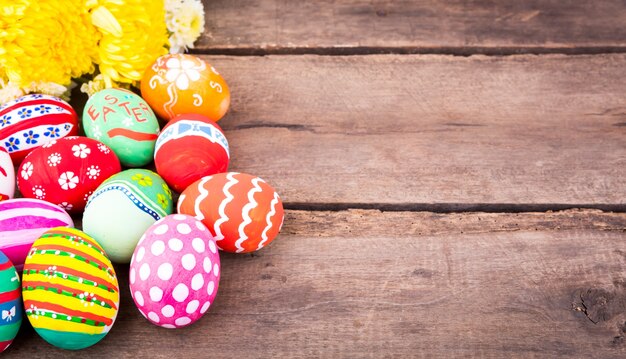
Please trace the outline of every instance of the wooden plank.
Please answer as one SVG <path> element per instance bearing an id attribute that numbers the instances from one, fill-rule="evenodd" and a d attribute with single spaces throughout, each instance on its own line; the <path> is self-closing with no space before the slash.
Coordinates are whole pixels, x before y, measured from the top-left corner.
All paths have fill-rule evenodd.
<path id="1" fill-rule="evenodd" d="M 589 56 L 567 56 L 561 55 L 493 57 L 479 56 L 464 57 L 407 55 L 330 57 L 326 56 L 203 57 L 223 73 L 230 85 L 233 99 L 230 113 L 220 121 L 231 144 L 231 169 L 259 175 L 274 185 L 289 206 L 302 206 L 352 204 L 359 206 L 397 205 L 402 209 L 429 209 L 434 206 L 444 210 L 508 210 L 507 203 L 515 210 L 529 210 L 522 206 L 549 204 L 592 206 L 624 211 L 626 187 L 626 103 L 623 94 L 626 77 L 626 54 Z"/>
<path id="2" fill-rule="evenodd" d="M 356 0 L 289 1 L 271 0 L 255 1 L 249 0 L 205 0 L 207 32 L 196 45 L 197 51 L 251 49 L 261 53 L 285 50 L 315 51 L 320 48 L 330 51 L 339 48 L 368 51 L 382 48 L 391 51 L 438 52 L 518 52 L 528 50 L 540 52 L 542 48 L 567 50 L 582 47 L 599 49 L 615 47 L 624 49 L 626 45 L 626 6 L 622 0 L 589 1 L 534 0 L 530 1 L 504 0 L 500 1 L 476 0 L 421 1 L 405 0 L 384 1 Z"/>
<path id="3" fill-rule="evenodd" d="M 35 358 L 59 355 L 66 357 L 170 358 L 173 354 L 179 357 L 321 357 L 325 358 L 382 357 L 558 357 L 623 358 L 626 354 L 626 280 L 624 270 L 626 263 L 626 215 L 588 211 L 516 214 L 468 214 L 396 213 L 369 211 L 320 212 L 288 211 L 284 233 L 270 246 L 254 255 L 222 255 L 222 278 L 216 303 L 204 318 L 189 328 L 174 330 L 159 329 L 143 319 L 132 304 L 127 285 L 127 266 L 116 267 L 121 281 L 123 303 L 117 322 L 108 336 L 94 347 L 78 352 L 56 350 L 45 343 L 26 324 L 7 354 Z"/>

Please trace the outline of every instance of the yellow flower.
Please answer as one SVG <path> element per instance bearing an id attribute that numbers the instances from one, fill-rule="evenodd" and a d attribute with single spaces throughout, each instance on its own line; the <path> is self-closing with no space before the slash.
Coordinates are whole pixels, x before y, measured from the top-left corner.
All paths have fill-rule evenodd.
<path id="1" fill-rule="evenodd" d="M 163 182 L 162 187 L 166 195 L 169 199 L 172 199 L 172 193 L 169 187 L 164 183 Z"/>
<path id="2" fill-rule="evenodd" d="M 79 77 L 94 70 L 93 62 L 98 57 L 96 45 L 98 41 L 99 34 L 91 23 L 91 17 L 83 1 L 47 0 L 0 0 L 0 79 L 5 87 L 22 89 L 27 92 L 38 88 L 60 90 L 60 86 L 69 86 L 72 78 Z"/>
<path id="3" fill-rule="evenodd" d="M 116 87 L 120 84 L 128 84 L 137 85 L 145 70 L 160 56 L 167 53 L 168 35 L 164 20 L 165 13 L 163 0 L 129 0 L 125 1 L 113 0 L 88 0 L 87 5 L 91 8 L 93 24 L 101 31 L 101 38 L 98 44 L 98 58 L 99 68 L 105 88 Z"/>
<path id="4" fill-rule="evenodd" d="M 157 201 L 160 206 L 164 209 L 167 209 L 168 203 L 168 201 L 164 195 L 160 193 L 158 193 L 157 196 Z"/>
<path id="5" fill-rule="evenodd" d="M 170 45 L 170 53 L 179 53 L 183 52 L 188 48 L 193 48 L 193 44 L 197 38 L 201 35 L 204 30 L 204 8 L 201 0 L 165 0 L 165 8 L 166 12 L 165 17 L 167 28 L 170 33 L 169 41 Z"/>
<path id="6" fill-rule="evenodd" d="M 137 181 L 139 185 L 144 186 L 152 186 L 152 179 L 148 176 L 141 174 L 137 173 L 131 177 L 132 180 Z"/>

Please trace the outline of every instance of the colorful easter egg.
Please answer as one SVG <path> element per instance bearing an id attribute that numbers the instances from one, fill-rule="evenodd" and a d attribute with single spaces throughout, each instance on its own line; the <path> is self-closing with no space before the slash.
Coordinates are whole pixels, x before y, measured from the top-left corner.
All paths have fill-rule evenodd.
<path id="1" fill-rule="evenodd" d="M 220 260 L 215 240 L 206 227 L 198 220 L 190 216 L 178 214 L 165 217 L 151 226 L 140 240 L 135 250 L 131 261 L 129 278 L 131 294 L 137 307 L 143 316 L 156 325 L 167 328 L 175 328 L 187 326 L 198 320 L 209 308 L 217 294 L 220 276 Z"/>
<path id="2" fill-rule="evenodd" d="M 24 197 L 42 199 L 60 206 L 71 213 L 80 213 L 85 205 L 89 196 L 104 180 L 121 170 L 120 164 L 114 152 L 110 148 L 98 141 L 84 137 L 71 136 L 57 140 L 34 150 L 25 158 L 18 170 L 18 187 Z"/>
<path id="3" fill-rule="evenodd" d="M 175 117 L 165 126 L 157 141 L 154 157 L 156 170 L 175 191 L 181 192 L 192 183 L 203 177 L 227 171 L 229 162 L 229 149 L 227 140 L 219 126 L 204 116 L 195 114 L 183 114 Z"/>
<path id="4" fill-rule="evenodd" d="M 49 343 L 60 348 L 74 350 L 85 348 L 97 343 L 108 333 L 116 318 L 119 306 L 119 287 L 114 268 L 103 250 L 94 239 L 76 229 L 59 227 L 46 231 L 33 245 L 26 259 L 23 272 L 22 293 L 26 315 L 36 332 Z"/>
<path id="5" fill-rule="evenodd" d="M 0 201 L 8 199 L 13 198 L 15 191 L 15 175 L 14 166 L 12 162 L 11 158 L 8 152 L 4 147 L 0 146 Z"/>
<path id="6" fill-rule="evenodd" d="M 178 206 L 178 213 L 195 216 L 204 223 L 215 237 L 219 248 L 225 251 L 235 253 L 246 253 L 258 250 L 270 243 L 278 234 L 282 226 L 284 213 L 281 199 L 275 190 L 261 178 L 247 174 L 231 172 L 205 177 L 189 186 L 179 197 Z"/>
<path id="7" fill-rule="evenodd" d="M 169 120 L 180 114 L 191 113 L 201 114 L 216 122 L 224 116 L 230 106 L 230 91 L 222 76 L 211 66 L 197 56 L 182 54 L 168 54 L 157 59 L 153 65 L 147 69 L 142 78 L 141 85 L 141 92 L 142 96 L 159 116 L 165 120 Z"/>
<path id="8" fill-rule="evenodd" d="M 154 172 L 143 169 L 130 169 L 113 176 L 99 186 L 90 198 L 83 215 L 82 225 L 85 232 L 96 239 L 103 247 L 111 259 L 117 263 L 128 263 L 139 239 L 146 230 L 158 220 L 173 212 L 173 207 L 171 191 L 163 179 Z"/>
<path id="9" fill-rule="evenodd" d="M 22 198 L 0 202 L 0 250 L 6 254 L 17 269 L 21 271 L 26 257 L 33 243 L 46 231 L 52 228 L 59 227 L 74 227 L 73 222 L 71 217 L 62 209 L 58 206 L 42 200 Z"/>
<path id="10" fill-rule="evenodd" d="M 0 353 L 6 350 L 18 333 L 22 320 L 22 305 L 20 283 L 20 278 L 15 268 L 7 256 L 0 251 Z"/>
<path id="11" fill-rule="evenodd" d="M 112 149 L 118 157 L 123 166 L 136 167 L 148 164 L 153 159 L 154 147 L 159 131 L 158 120 L 149 106 L 141 97 L 127 90 L 114 88 L 100 91 L 91 96 L 87 102 L 83 114 L 83 129 L 88 137 L 101 141 Z"/>
<path id="12" fill-rule="evenodd" d="M 78 134 L 78 116 L 68 103 L 57 97 L 39 94 L 23 96 L 0 107 L 0 145 L 4 146 L 10 154 L 14 164 L 18 165 L 21 161 L 30 151 L 55 139 Z"/>

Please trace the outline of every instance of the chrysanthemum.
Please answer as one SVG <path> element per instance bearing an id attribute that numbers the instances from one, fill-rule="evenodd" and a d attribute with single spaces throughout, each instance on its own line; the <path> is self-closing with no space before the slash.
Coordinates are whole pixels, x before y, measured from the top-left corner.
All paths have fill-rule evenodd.
<path id="1" fill-rule="evenodd" d="M 145 69 L 149 66 L 160 56 L 167 53 L 168 35 L 164 20 L 165 14 L 163 0 L 128 0 L 124 1 L 114 0 L 88 0 L 92 12 L 93 24 L 99 28 L 102 34 L 98 47 L 98 57 L 99 69 L 106 88 L 111 87 L 116 84 L 131 84 L 136 85 L 141 78 Z"/>
<path id="2" fill-rule="evenodd" d="M 169 39 L 170 45 L 170 53 L 179 53 L 183 52 L 188 48 L 193 48 L 193 44 L 196 40 L 203 32 L 205 23 L 204 16 L 204 8 L 202 2 L 198 0 L 165 0 L 165 7 L 166 12 L 165 21 L 170 35 Z"/>
<path id="3" fill-rule="evenodd" d="M 0 78 L 3 88 L 0 92 L 0 96 L 3 100 L 36 89 L 43 92 L 63 93 L 71 83 L 71 79 L 93 71 L 93 63 L 97 56 L 97 50 L 93 44 L 97 43 L 99 34 L 91 23 L 91 17 L 84 1 L 44 0 L 0 0 Z"/>

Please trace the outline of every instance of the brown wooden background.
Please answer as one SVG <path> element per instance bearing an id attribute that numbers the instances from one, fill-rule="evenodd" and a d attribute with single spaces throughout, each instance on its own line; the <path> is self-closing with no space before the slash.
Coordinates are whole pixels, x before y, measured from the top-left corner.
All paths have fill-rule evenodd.
<path id="1" fill-rule="evenodd" d="M 215 66 L 229 83 L 233 97 L 231 112 L 221 121 L 231 145 L 231 169 L 259 175 L 279 190 L 288 210 L 282 235 L 269 247 L 253 255 L 222 255 L 222 278 L 216 303 L 200 322 L 181 330 L 160 329 L 144 320 L 134 306 L 127 289 L 127 266 L 117 266 L 123 298 L 118 320 L 108 336 L 97 346 L 75 353 L 58 350 L 41 340 L 27 324 L 5 356 L 42 357 L 259 358 L 292 357 L 354 358 L 431 357 L 568 357 L 625 358 L 626 352 L 626 5 L 625 1 L 501 0 L 396 1 L 334 0 L 301 1 L 257 0 L 205 1 L 207 30 L 194 51 Z"/>

